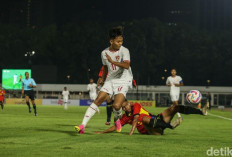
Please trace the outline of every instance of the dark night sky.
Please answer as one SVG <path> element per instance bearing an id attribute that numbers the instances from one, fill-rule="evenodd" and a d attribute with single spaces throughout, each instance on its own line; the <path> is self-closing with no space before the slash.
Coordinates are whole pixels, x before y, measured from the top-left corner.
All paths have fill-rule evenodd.
<path id="1" fill-rule="evenodd" d="M 168 26 L 181 26 L 182 23 L 187 24 L 186 28 L 190 27 L 197 30 L 196 32 L 205 31 L 210 32 L 211 35 L 218 32 L 230 31 L 232 27 L 232 0 L 143 0 L 145 1 L 137 0 L 63 0 L 0 0 L 0 25 L 4 26 L 4 24 L 11 24 L 18 27 L 27 29 L 29 27 L 35 31 L 39 31 L 54 23 L 57 27 L 57 30 L 62 32 L 62 28 L 65 24 L 70 23 L 81 28 L 87 26 L 85 22 L 90 22 L 90 26 L 94 27 L 91 22 L 99 22 L 101 29 L 106 25 L 108 27 L 112 25 L 123 25 L 123 22 L 128 22 L 132 23 L 136 20 L 144 24 L 143 20 L 147 20 L 149 18 L 157 18 L 162 25 Z M 49 54 L 51 52 L 46 44 L 43 48 L 47 50 Z M 153 43 L 146 42 L 147 46 L 153 46 Z M 225 41 L 228 40 L 225 44 L 229 45 L 228 39 L 226 35 Z M 160 45 L 156 45 L 156 48 L 160 48 Z M 64 43 L 63 48 L 68 44 Z M 146 23 L 150 28 L 150 23 Z M 180 37 L 179 34 L 174 37 Z M 209 51 L 207 55 L 211 56 Z M 190 40 L 190 44 L 194 41 Z M 63 73 L 59 75 L 65 76 Z M 229 49 L 224 51 L 229 52 Z M 21 51 L 24 53 L 25 49 Z M 8 34 L 4 36 L 8 37 Z M 169 46 L 172 46 L 171 42 Z M 75 44 L 71 45 L 75 47 Z M 10 48 L 6 50 L 9 51 Z M 89 51 L 85 53 L 90 53 Z"/>

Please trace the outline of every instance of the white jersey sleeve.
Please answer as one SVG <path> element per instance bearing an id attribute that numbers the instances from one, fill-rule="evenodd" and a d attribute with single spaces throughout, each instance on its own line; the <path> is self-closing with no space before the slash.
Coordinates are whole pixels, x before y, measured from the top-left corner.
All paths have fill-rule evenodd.
<path id="1" fill-rule="evenodd" d="M 128 49 L 126 47 L 123 52 L 123 57 L 122 55 L 123 62 L 130 62 L 130 54 Z"/>
<path id="2" fill-rule="evenodd" d="M 106 62 L 107 59 L 105 53 L 107 52 L 103 51 L 102 50 L 101 56 L 102 60 L 102 64 L 104 65 L 108 64 Z"/>

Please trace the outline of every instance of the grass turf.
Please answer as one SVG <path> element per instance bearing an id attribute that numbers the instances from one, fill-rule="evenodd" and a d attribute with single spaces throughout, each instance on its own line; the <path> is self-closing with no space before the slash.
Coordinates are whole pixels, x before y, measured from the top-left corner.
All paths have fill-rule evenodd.
<path id="1" fill-rule="evenodd" d="M 61 106 L 38 106 L 38 116 L 36 117 L 28 113 L 27 105 L 6 105 L 3 111 L 0 110 L 0 157 L 11 156 L 21 156 L 25 157 L 30 156 L 84 156 L 93 157 L 130 156 L 173 156 L 177 157 L 184 156 L 206 156 L 206 151 L 211 147 L 217 148 L 226 147 L 232 148 L 232 121 L 226 120 L 211 116 L 189 115 L 183 115 L 184 121 L 179 127 L 174 130 L 170 130 L 166 129 L 163 136 L 142 135 L 137 132 L 132 136 L 127 136 L 130 130 L 130 126 L 124 126 L 121 133 L 116 133 L 96 135 L 93 131 L 100 131 L 109 127 L 104 125 L 106 118 L 105 107 L 100 108 L 102 114 L 96 114 L 93 119 L 89 122 L 84 135 L 76 135 L 73 125 L 81 123 L 86 107 L 70 107 L 67 111 Z M 230 118 L 232 118 L 231 112 L 227 111 L 212 110 L 211 113 Z M 162 112 L 164 108 L 147 108 L 150 112 L 156 114 Z"/>

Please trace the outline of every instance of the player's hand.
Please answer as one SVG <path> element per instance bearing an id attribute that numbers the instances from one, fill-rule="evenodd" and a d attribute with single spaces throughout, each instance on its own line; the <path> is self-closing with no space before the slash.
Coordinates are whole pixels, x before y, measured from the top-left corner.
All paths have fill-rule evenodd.
<path id="1" fill-rule="evenodd" d="M 95 134 L 103 134 L 105 132 L 95 131 Z"/>
<path id="2" fill-rule="evenodd" d="M 130 132 L 129 134 L 130 136 L 133 135 L 133 132 Z"/>
<path id="3" fill-rule="evenodd" d="M 111 63 L 113 63 L 114 62 L 110 56 L 106 53 L 105 53 L 107 60 Z"/>
<path id="4" fill-rule="evenodd" d="M 31 83 L 30 85 L 29 83 L 29 87 L 32 87 Z"/>
<path id="5" fill-rule="evenodd" d="M 179 84 L 175 83 L 173 84 L 177 87 L 179 87 Z"/>

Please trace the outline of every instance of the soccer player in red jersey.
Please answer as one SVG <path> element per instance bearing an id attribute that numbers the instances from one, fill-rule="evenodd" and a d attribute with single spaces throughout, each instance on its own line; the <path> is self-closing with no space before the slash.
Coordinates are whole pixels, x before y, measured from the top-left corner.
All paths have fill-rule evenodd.
<path id="1" fill-rule="evenodd" d="M 181 119 L 182 118 L 178 118 L 175 122 L 170 123 L 175 114 L 178 112 L 185 114 L 194 114 L 207 115 L 207 105 L 206 103 L 205 107 L 201 110 L 187 106 L 179 105 L 173 105 L 161 113 L 157 115 L 153 115 L 140 105 L 140 104 L 136 103 L 132 105 L 127 101 L 125 101 L 122 106 L 123 106 L 123 109 L 125 112 L 120 120 L 123 127 L 126 123 L 132 125 L 131 131 L 130 131 L 129 135 L 133 134 L 136 128 L 141 134 L 160 135 L 162 135 L 164 130 L 164 129 L 168 128 L 173 129 L 180 125 Z M 108 133 L 112 132 L 116 130 L 116 126 L 112 126 L 112 127 L 102 132 L 95 132 L 98 134 Z"/>
<path id="2" fill-rule="evenodd" d="M 4 89 L 3 91 L 1 84 L 0 86 L 0 102 L 1 108 L 3 111 L 4 105 L 4 96 L 6 93 Z"/>

